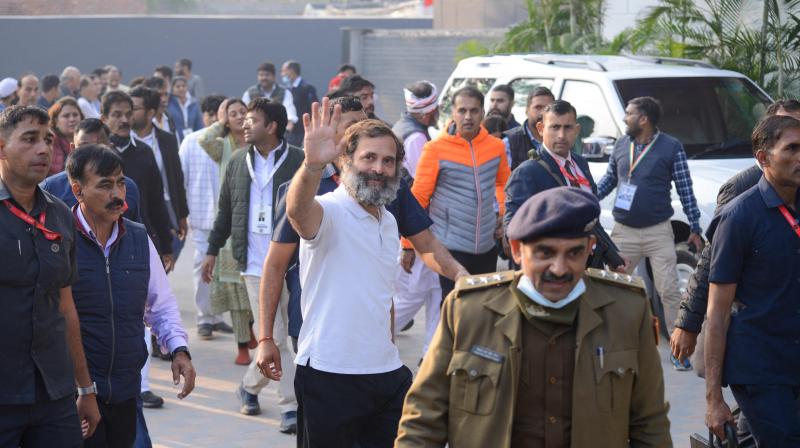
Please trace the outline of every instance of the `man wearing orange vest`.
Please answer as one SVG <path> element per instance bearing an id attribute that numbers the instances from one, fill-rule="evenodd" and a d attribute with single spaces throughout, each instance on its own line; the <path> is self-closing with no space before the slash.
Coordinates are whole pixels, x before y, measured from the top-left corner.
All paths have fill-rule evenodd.
<path id="1" fill-rule="evenodd" d="M 412 191 L 420 204 L 427 209 L 434 223 L 432 229 L 434 234 L 460 263 L 472 274 L 492 272 L 496 271 L 497 255 L 495 249 L 495 239 L 502 233 L 501 220 L 497 217 L 503 214 L 505 199 L 504 187 L 510 173 L 503 142 L 489 134 L 480 124 L 484 115 L 484 95 L 473 87 L 464 87 L 453 95 L 453 119 L 444 132 L 436 139 L 426 144 L 418 163 Z M 446 278 L 440 276 L 443 298 L 453 289 L 454 283 Z"/>

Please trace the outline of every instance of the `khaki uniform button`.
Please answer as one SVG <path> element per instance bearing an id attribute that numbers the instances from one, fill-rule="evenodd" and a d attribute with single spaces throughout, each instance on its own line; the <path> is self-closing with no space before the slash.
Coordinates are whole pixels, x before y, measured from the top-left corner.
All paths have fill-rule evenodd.
<path id="1" fill-rule="evenodd" d="M 477 370 L 473 369 L 472 368 L 469 372 L 469 376 L 474 377 L 476 377 L 478 373 Z"/>

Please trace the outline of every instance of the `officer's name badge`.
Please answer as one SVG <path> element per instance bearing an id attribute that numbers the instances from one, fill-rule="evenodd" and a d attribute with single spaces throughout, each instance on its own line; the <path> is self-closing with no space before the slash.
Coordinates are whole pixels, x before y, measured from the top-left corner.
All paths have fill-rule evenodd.
<path id="1" fill-rule="evenodd" d="M 492 350 L 486 347 L 481 346 L 477 345 L 473 345 L 470 350 L 470 353 L 479 357 L 498 363 L 503 363 L 504 359 L 503 355 Z"/>

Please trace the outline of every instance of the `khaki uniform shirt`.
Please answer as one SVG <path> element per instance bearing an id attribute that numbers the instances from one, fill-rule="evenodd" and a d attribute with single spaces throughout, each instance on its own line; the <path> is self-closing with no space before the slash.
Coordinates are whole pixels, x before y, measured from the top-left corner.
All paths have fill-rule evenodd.
<path id="1" fill-rule="evenodd" d="M 459 279 L 455 289 L 446 299 L 442 309 L 442 319 L 420 370 L 406 398 L 395 447 L 442 447 L 448 444 L 450 448 L 493 447 L 510 447 L 521 376 L 522 352 L 522 326 L 526 322 L 514 294 L 520 273 L 505 272 Z M 589 269 L 584 276 L 586 291 L 579 299 L 575 338 L 570 435 L 570 446 L 574 448 L 653 447 L 671 447 L 662 369 L 656 345 L 650 310 L 641 280 L 627 276 Z M 596 355 L 598 346 L 604 349 L 602 360 Z"/>

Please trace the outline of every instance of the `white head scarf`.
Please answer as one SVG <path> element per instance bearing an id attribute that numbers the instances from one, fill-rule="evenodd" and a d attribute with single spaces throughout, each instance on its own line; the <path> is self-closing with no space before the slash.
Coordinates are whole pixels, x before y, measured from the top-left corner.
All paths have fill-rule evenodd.
<path id="1" fill-rule="evenodd" d="M 420 98 L 416 96 L 409 90 L 404 88 L 404 93 L 406 108 L 409 113 L 415 113 L 424 114 L 433 111 L 437 106 L 438 90 L 435 84 L 428 81 L 421 81 L 430 85 L 432 92 L 428 97 Z"/>

